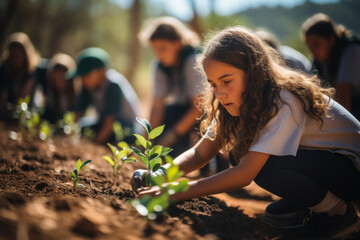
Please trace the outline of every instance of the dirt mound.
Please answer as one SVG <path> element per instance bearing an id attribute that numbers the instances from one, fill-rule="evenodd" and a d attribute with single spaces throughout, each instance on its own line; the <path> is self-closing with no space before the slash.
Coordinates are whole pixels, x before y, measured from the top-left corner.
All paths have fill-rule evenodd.
<path id="1" fill-rule="evenodd" d="M 107 147 L 95 145 L 83 139 L 79 144 L 70 144 L 66 139 L 56 138 L 50 144 L 36 140 L 24 142 L 17 140 L 13 140 L 8 137 L 8 129 L 0 129 L 0 239 L 81 239 L 85 238 L 100 239 L 207 239 L 299 239 L 297 236 L 271 228 L 259 218 L 251 218 L 235 207 L 228 207 L 225 202 L 213 197 L 206 197 L 178 203 L 168 208 L 168 213 L 154 221 L 150 221 L 140 216 L 132 206 L 126 202 L 135 197 L 134 193 L 129 190 L 129 180 L 134 170 L 141 165 L 135 164 L 126 164 L 121 170 L 121 175 L 114 179 L 112 170 L 101 156 L 111 154 Z M 92 164 L 80 173 L 79 180 L 84 186 L 74 189 L 70 174 L 79 158 L 83 161 L 93 159 Z"/>

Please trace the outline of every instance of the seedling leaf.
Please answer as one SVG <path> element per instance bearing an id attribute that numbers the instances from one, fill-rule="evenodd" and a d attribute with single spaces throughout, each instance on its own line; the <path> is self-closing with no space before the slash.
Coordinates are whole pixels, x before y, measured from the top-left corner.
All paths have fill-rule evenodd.
<path id="1" fill-rule="evenodd" d="M 138 117 L 136 117 L 136 120 L 144 127 L 148 134 L 149 133 L 152 131 L 150 124 L 146 119 L 142 119 Z"/>
<path id="2" fill-rule="evenodd" d="M 156 128 L 149 133 L 149 139 L 155 139 L 157 137 L 163 132 L 165 125 L 161 125 L 163 126 L 160 126 Z"/>
<path id="3" fill-rule="evenodd" d="M 173 149 L 166 147 L 162 147 L 162 150 L 160 156 L 164 156 L 168 154 L 172 151 L 173 151 Z"/>
<path id="4" fill-rule="evenodd" d="M 102 156 L 102 158 L 108 162 L 110 162 L 108 163 L 112 166 L 114 166 L 115 163 L 114 162 L 110 157 L 106 156 Z"/>
<path id="5" fill-rule="evenodd" d="M 86 161 L 82 164 L 80 169 L 82 169 L 86 167 L 86 166 L 92 162 L 92 160 L 88 160 Z"/>
<path id="6" fill-rule="evenodd" d="M 160 158 L 157 158 L 150 161 L 151 170 L 154 172 L 159 169 L 159 166 L 160 168 L 162 162 Z M 153 168 L 157 165 L 158 165 L 156 169 Z"/>
<path id="7" fill-rule="evenodd" d="M 147 142 L 143 136 L 137 134 L 133 134 L 144 148 L 146 148 L 147 144 Z"/>
<path id="8" fill-rule="evenodd" d="M 133 158 L 126 158 L 122 161 L 125 163 L 130 162 L 137 162 L 137 159 Z"/>
<path id="9" fill-rule="evenodd" d="M 76 169 L 79 171 L 81 169 L 82 163 L 80 159 L 79 158 L 76 164 Z"/>
<path id="10" fill-rule="evenodd" d="M 109 143 L 106 144 L 110 147 L 110 148 L 115 156 L 119 155 L 118 154 L 118 149 L 116 147 Z"/>
<path id="11" fill-rule="evenodd" d="M 134 153 L 138 155 L 140 158 L 141 156 L 145 157 L 145 156 L 140 150 L 136 148 L 131 146 L 130 148 L 134 151 Z"/>
<path id="12" fill-rule="evenodd" d="M 129 145 L 125 142 L 119 142 L 118 145 L 121 149 L 130 151 L 130 149 Z"/>
<path id="13" fill-rule="evenodd" d="M 164 148 L 160 145 L 158 145 L 154 146 L 151 150 L 149 156 L 150 154 L 150 159 L 152 155 L 156 153 L 157 155 L 158 153 L 158 157 L 162 152 L 162 148 Z"/>

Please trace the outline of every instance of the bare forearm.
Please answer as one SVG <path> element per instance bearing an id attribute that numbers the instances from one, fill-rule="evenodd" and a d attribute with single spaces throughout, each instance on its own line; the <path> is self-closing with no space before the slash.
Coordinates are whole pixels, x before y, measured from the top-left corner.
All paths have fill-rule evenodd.
<path id="1" fill-rule="evenodd" d="M 155 100 L 153 104 L 153 106 L 150 115 L 150 123 L 152 127 L 156 127 L 161 125 L 163 122 L 165 109 L 164 108 L 163 102 L 160 100 Z"/>
<path id="2" fill-rule="evenodd" d="M 179 135 L 183 135 L 187 133 L 191 128 L 193 128 L 196 123 L 197 119 L 197 118 L 199 115 L 199 111 L 196 107 L 192 107 L 176 124 L 174 128 L 175 132 Z"/>
<path id="3" fill-rule="evenodd" d="M 107 117 L 106 117 L 100 130 L 95 139 L 95 142 L 100 144 L 104 144 L 110 136 L 113 130 L 114 117 L 113 116 L 109 117 L 111 116 Z"/>

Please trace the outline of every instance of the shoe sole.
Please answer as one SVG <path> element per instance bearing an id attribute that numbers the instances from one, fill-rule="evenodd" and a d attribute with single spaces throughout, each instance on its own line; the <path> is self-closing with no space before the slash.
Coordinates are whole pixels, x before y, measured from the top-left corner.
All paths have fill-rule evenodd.
<path id="1" fill-rule="evenodd" d="M 342 231 L 338 233 L 331 237 L 336 238 L 343 238 L 351 234 L 359 231 L 360 229 L 360 218 L 357 218 L 356 222 L 351 225 Z"/>

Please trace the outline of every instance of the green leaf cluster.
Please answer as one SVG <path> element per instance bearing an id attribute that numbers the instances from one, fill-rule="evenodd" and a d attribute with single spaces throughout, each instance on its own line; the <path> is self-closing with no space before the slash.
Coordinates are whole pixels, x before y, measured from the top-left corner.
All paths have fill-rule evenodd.
<path id="1" fill-rule="evenodd" d="M 102 156 L 102 158 L 108 162 L 111 166 L 113 170 L 114 174 L 114 177 L 118 174 L 124 163 L 131 162 L 135 162 L 138 160 L 129 156 L 132 152 L 131 148 L 129 147 L 127 143 L 123 141 L 124 142 L 119 142 L 118 145 L 119 149 L 115 146 L 109 143 L 107 143 L 113 154 L 113 156 L 112 157 L 106 156 Z"/>
<path id="2" fill-rule="evenodd" d="M 92 162 L 92 160 L 88 160 L 83 163 L 82 163 L 80 159 L 79 158 L 76 164 L 76 167 L 71 173 L 72 178 L 74 183 L 74 187 L 75 189 L 78 185 L 79 184 L 78 180 L 78 176 L 80 172 L 80 170 L 81 170 L 86 167 L 86 166 Z"/>
<path id="3" fill-rule="evenodd" d="M 176 183 L 170 183 L 177 180 L 184 173 L 179 170 L 178 166 L 173 163 L 172 158 L 168 155 L 173 149 L 159 145 L 151 146 L 153 145 L 151 141 L 161 135 L 164 129 L 165 125 L 163 125 L 153 129 L 150 124 L 146 119 L 136 118 L 139 123 L 143 126 L 147 134 L 148 138 L 146 140 L 142 135 L 134 134 L 134 135 L 144 149 L 143 152 L 134 147 L 131 147 L 135 154 L 139 157 L 140 161 L 144 164 L 148 171 L 148 173 L 145 178 L 145 184 L 148 186 L 158 186 L 162 193 L 160 196 L 154 197 L 147 195 L 139 199 L 135 199 L 130 202 L 141 215 L 146 217 L 151 220 L 156 219 L 158 215 L 161 215 L 170 204 L 170 196 L 176 193 L 186 191 L 188 188 L 187 179 Z M 162 167 L 162 158 L 167 162 L 168 168 Z"/>
<path id="4" fill-rule="evenodd" d="M 52 130 L 51 125 L 49 121 L 48 121 L 45 120 L 41 122 L 40 126 L 40 130 L 39 135 L 40 139 L 44 141 L 50 138 L 52 134 Z"/>
<path id="5" fill-rule="evenodd" d="M 119 142 L 123 141 L 125 138 L 131 135 L 131 129 L 126 127 L 123 127 L 121 123 L 117 121 L 116 120 L 113 124 L 113 129 L 115 136 L 116 141 Z"/>
<path id="6" fill-rule="evenodd" d="M 18 107 L 17 105 L 16 115 L 19 119 L 19 126 L 22 134 L 24 137 L 26 130 L 30 135 L 30 136 L 34 137 L 36 133 L 36 129 L 39 124 L 40 120 L 40 116 L 39 115 L 36 111 L 32 110 L 29 109 L 30 96 L 26 96 L 25 98 L 19 98 Z"/>

